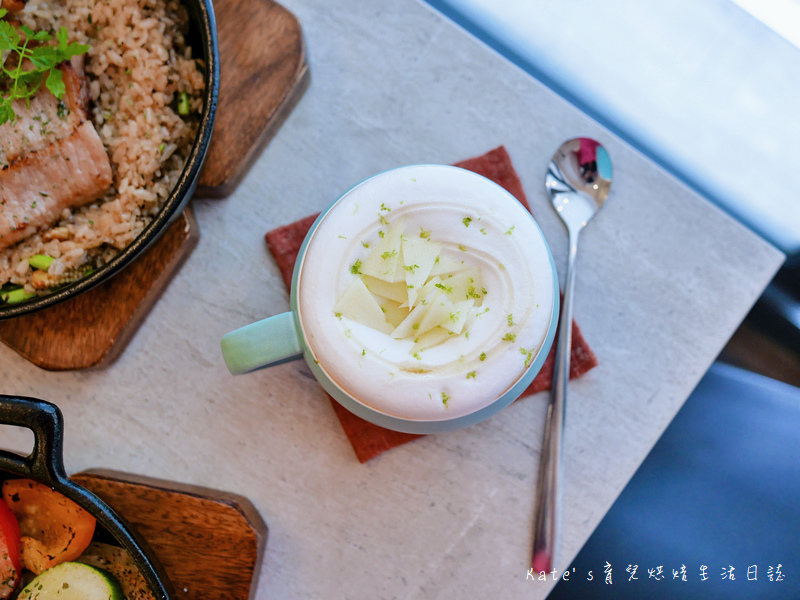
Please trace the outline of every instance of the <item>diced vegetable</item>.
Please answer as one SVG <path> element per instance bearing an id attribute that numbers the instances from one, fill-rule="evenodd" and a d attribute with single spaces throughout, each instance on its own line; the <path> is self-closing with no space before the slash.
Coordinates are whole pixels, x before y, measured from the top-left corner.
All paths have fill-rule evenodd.
<path id="1" fill-rule="evenodd" d="M 54 260 L 54 258 L 46 255 L 38 254 L 31 257 L 28 261 L 30 266 L 35 269 L 46 271 L 50 266 Z"/>
<path id="2" fill-rule="evenodd" d="M 21 535 L 21 554 L 24 567 L 37 575 L 58 564 L 74 560 L 84 551 L 91 541 L 95 529 L 96 521 L 88 512 L 61 494 L 42 484 L 28 479 L 14 479 L 3 482 L 3 498 L 16 516 L 19 523 Z"/>
<path id="3" fill-rule="evenodd" d="M 185 92 L 180 92 L 178 100 L 178 111 L 179 115 L 184 116 L 189 115 L 190 111 L 189 100 L 189 95 Z"/>
<path id="4" fill-rule="evenodd" d="M 0 292 L 0 301 L 9 304 L 16 304 L 32 298 L 38 295 L 34 292 L 26 292 L 24 288 L 20 287 L 15 289 Z"/>

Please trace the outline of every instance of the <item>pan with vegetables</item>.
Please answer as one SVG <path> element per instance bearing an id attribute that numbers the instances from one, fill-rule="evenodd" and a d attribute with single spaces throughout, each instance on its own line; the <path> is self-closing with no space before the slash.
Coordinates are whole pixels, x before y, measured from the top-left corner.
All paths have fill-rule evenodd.
<path id="1" fill-rule="evenodd" d="M 0 501 L 0 600 L 58 599 L 107 600 L 169 599 L 171 591 L 163 570 L 145 543 L 108 505 L 91 493 L 68 479 L 63 466 L 63 424 L 61 412 L 55 405 L 38 399 L 0 395 L 0 423 L 30 429 L 36 438 L 30 456 L 22 456 L 0 449 L 0 482 L 2 486 Z"/>

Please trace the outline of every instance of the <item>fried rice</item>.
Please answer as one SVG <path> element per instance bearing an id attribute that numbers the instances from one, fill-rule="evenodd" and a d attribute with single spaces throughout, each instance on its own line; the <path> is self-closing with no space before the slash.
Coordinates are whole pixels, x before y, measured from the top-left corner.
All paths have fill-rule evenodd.
<path id="1" fill-rule="evenodd" d="M 188 30 L 188 14 L 179 0 L 30 0 L 25 10 L 13 16 L 33 30 L 55 30 L 65 25 L 71 41 L 92 46 L 85 58 L 85 69 L 90 95 L 90 112 L 93 123 L 110 157 L 113 177 L 112 186 L 101 200 L 76 209 L 63 211 L 59 222 L 0 252 L 0 284 L 18 284 L 31 291 L 29 258 L 38 254 L 54 257 L 47 272 L 55 276 L 85 273 L 109 260 L 136 238 L 162 206 L 178 179 L 196 136 L 204 85 L 202 62 L 193 57 L 185 37 Z M 179 97 L 188 102 L 188 115 L 178 114 L 177 103 Z"/>

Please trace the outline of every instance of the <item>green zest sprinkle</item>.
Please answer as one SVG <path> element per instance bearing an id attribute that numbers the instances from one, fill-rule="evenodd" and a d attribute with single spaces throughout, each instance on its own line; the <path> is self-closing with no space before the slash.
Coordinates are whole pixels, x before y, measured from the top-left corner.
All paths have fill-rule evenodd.
<path id="1" fill-rule="evenodd" d="M 389 223 L 387 219 L 381 214 L 379 214 L 379 222 L 383 225 L 389 225 Z"/>
<path id="2" fill-rule="evenodd" d="M 504 234 L 510 236 L 513 232 L 515 228 L 515 227 L 513 224 Z"/>
<path id="3" fill-rule="evenodd" d="M 369 248 L 370 246 L 369 242 L 362 242 L 362 246 L 365 248 Z"/>
<path id="4" fill-rule="evenodd" d="M 529 350 L 524 348 L 520 348 L 520 352 L 525 358 L 524 365 L 525 367 L 529 367 L 531 363 L 533 356 L 533 350 Z"/>
<path id="5" fill-rule="evenodd" d="M 475 379 L 476 377 L 476 371 L 470 371 L 466 376 L 467 379 Z"/>
<path id="6" fill-rule="evenodd" d="M 380 255 L 382 259 L 386 260 L 393 257 L 397 255 L 397 251 L 395 250 L 390 251 L 387 251 Z"/>
<path id="7" fill-rule="evenodd" d="M 450 397 L 444 392 L 441 393 L 442 402 L 446 407 L 450 399 Z"/>
<path id="8" fill-rule="evenodd" d="M 510 327 L 514 325 L 513 319 L 513 315 L 511 314 L 510 313 L 507 317 L 508 326 Z"/>
<path id="9" fill-rule="evenodd" d="M 364 349 L 362 349 L 361 355 L 364 356 L 366 355 L 366 350 Z"/>
<path id="10" fill-rule="evenodd" d="M 407 265 L 403 266 L 403 269 L 409 272 L 414 272 L 415 269 L 419 268 L 419 265 L 413 264 L 415 265 Z"/>
<path id="11" fill-rule="evenodd" d="M 338 312 L 334 313 L 334 315 L 337 319 L 341 320 L 342 318 L 342 314 L 341 312 Z"/>
<path id="12" fill-rule="evenodd" d="M 429 239 L 431 234 L 431 230 L 424 230 L 421 226 L 420 229 L 420 233 L 419 237 L 423 239 Z"/>
<path id="13" fill-rule="evenodd" d="M 361 274 L 361 270 L 362 264 L 361 262 L 358 258 L 350 268 L 351 275 L 352 274 L 357 275 Z"/>
<path id="14" fill-rule="evenodd" d="M 435 287 L 443 290 L 448 294 L 452 293 L 453 289 L 451 286 L 447 286 L 441 283 L 437 283 L 436 282 Z"/>
<path id="15" fill-rule="evenodd" d="M 391 208 L 388 207 L 384 204 L 386 203 L 381 203 L 380 208 L 381 211 L 391 211 Z"/>
<path id="16" fill-rule="evenodd" d="M 46 271 L 50 266 L 54 260 L 54 258 L 49 256 L 40 254 L 37 254 L 28 259 L 28 261 L 30 266 L 35 269 Z"/>
<path id="17" fill-rule="evenodd" d="M 68 33 L 66 27 L 61 27 L 56 34 L 57 46 L 44 44 L 52 39 L 52 35 L 45 31 L 35 32 L 23 24 L 17 27 L 6 21 L 0 21 L 0 51 L 16 54 L 16 66 L 11 71 L 4 68 L 0 71 L 0 80 L 4 85 L 5 91 L 0 94 L 0 124 L 17 119 L 12 106 L 15 101 L 21 99 L 27 102 L 36 94 L 43 84 L 58 99 L 62 98 L 66 91 L 62 71 L 57 69 L 58 65 L 74 56 L 81 55 L 89 51 L 90 46 L 68 42 Z M 0 9 L 0 20 L 8 13 L 7 9 Z"/>
<path id="18" fill-rule="evenodd" d="M 184 116 L 189 115 L 190 111 L 188 94 L 185 92 L 181 92 L 178 99 L 178 114 Z"/>
<path id="19" fill-rule="evenodd" d="M 516 338 L 516 335 L 511 333 L 507 333 L 502 339 L 504 341 L 514 342 Z"/>
<path id="20" fill-rule="evenodd" d="M 480 362 L 481 361 L 485 361 L 487 357 L 486 353 L 484 352 L 482 352 L 479 357 Z"/>
<path id="21" fill-rule="evenodd" d="M 465 227 L 469 227 L 470 223 L 472 222 L 472 218 L 470 217 L 465 217 L 462 221 Z"/>
<path id="22" fill-rule="evenodd" d="M 384 238 L 385 234 L 382 230 L 380 230 L 378 231 L 378 235 L 380 238 Z"/>

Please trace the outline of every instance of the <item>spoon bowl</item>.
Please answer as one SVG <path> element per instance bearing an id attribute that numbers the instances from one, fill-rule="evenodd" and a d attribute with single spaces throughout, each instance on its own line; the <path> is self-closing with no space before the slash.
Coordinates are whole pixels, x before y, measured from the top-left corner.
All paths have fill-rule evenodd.
<path id="1" fill-rule="evenodd" d="M 545 187 L 555 209 L 568 228 L 583 228 L 602 207 L 607 199 L 610 190 L 612 171 L 610 159 L 605 149 L 594 140 L 587 138 L 576 138 L 566 142 L 559 147 L 549 163 L 545 181 Z"/>
<path id="2" fill-rule="evenodd" d="M 534 541 L 532 567 L 536 573 L 552 571 L 555 560 L 561 501 L 560 497 L 565 409 L 572 341 L 572 304 L 579 233 L 602 207 L 608 198 L 612 176 L 611 162 L 608 154 L 600 143 L 590 138 L 576 138 L 567 141 L 558 148 L 549 164 L 545 180 L 545 188 L 557 213 L 565 224 L 569 234 L 569 249 L 564 291 L 560 316 L 555 368 L 541 456 L 534 528 Z"/>

